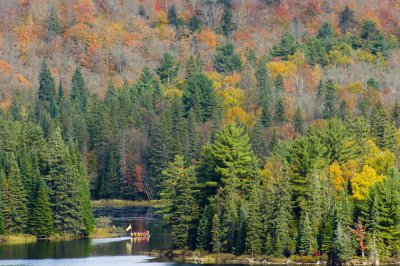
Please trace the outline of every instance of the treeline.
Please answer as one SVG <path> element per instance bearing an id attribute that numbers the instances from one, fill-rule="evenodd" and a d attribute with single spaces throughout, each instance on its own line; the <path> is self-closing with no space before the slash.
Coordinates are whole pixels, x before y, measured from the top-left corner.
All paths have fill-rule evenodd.
<path id="1" fill-rule="evenodd" d="M 93 230 L 94 224 L 90 202 L 89 185 L 79 150 L 74 142 L 64 142 L 59 129 L 55 129 L 45 138 L 42 129 L 37 125 L 30 122 L 12 121 L 6 118 L 3 113 L 0 118 L 0 229 L 0 233 L 29 233 L 41 238 L 46 238 L 54 234 L 63 235 L 86 236 Z"/>
<path id="2" fill-rule="evenodd" d="M 334 118 L 316 123 L 310 127 L 304 135 L 292 140 L 284 140 L 276 142 L 262 169 L 250 143 L 250 138 L 243 128 L 231 123 L 216 133 L 211 143 L 203 146 L 198 165 L 186 166 L 183 158 L 179 155 L 163 172 L 163 189 L 160 195 L 165 204 L 160 207 L 166 223 L 172 227 L 172 234 L 176 247 L 196 249 L 217 253 L 247 254 L 286 257 L 293 255 L 310 256 L 324 255 L 331 263 L 338 264 L 349 261 L 356 255 L 369 258 L 373 261 L 398 256 L 400 236 L 400 178 L 397 168 L 397 160 L 394 151 L 398 149 L 397 134 L 393 123 L 382 107 L 376 107 L 371 121 L 349 115 L 343 120 Z"/>

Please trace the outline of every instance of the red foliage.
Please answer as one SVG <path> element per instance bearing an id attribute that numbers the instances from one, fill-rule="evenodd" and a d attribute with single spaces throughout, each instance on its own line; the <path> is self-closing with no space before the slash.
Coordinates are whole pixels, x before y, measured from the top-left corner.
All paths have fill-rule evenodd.
<path id="1" fill-rule="evenodd" d="M 139 165 L 136 165 L 134 170 L 134 174 L 136 181 L 136 188 L 137 192 L 144 192 L 143 176 L 143 167 L 140 163 Z"/>

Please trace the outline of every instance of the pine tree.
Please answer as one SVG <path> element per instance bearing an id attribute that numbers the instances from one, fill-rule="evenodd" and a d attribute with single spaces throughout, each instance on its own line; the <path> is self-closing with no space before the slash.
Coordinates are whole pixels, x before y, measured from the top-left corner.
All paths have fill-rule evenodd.
<path id="1" fill-rule="evenodd" d="M 262 234 L 262 227 L 260 207 L 260 202 L 257 188 L 254 186 L 250 193 L 250 196 L 248 204 L 248 215 L 246 223 L 246 241 L 245 239 L 246 246 L 246 250 L 248 254 L 254 254 L 256 255 L 261 254 L 262 244 L 261 236 Z"/>
<path id="2" fill-rule="evenodd" d="M 396 101 L 392 109 L 391 116 L 392 120 L 395 122 L 396 128 L 400 128 L 400 104 Z"/>
<path id="3" fill-rule="evenodd" d="M 32 209 L 30 214 L 29 221 L 29 232 L 39 238 L 46 238 L 50 236 L 52 232 L 53 226 L 53 219 L 47 192 L 46 187 L 43 180 L 39 180 L 38 186 Z"/>
<path id="4" fill-rule="evenodd" d="M 186 65 L 185 80 L 189 80 L 192 75 L 198 72 L 202 72 L 204 61 L 201 57 L 200 54 L 196 53 L 198 54 L 192 55 L 190 56 L 188 60 Z"/>
<path id="5" fill-rule="evenodd" d="M 53 4 L 51 4 L 50 7 L 50 12 L 47 29 L 48 31 L 53 32 L 57 35 L 60 35 L 61 33 L 61 27 L 59 19 L 59 17 L 56 6 Z"/>
<path id="6" fill-rule="evenodd" d="M 380 102 L 375 107 L 372 114 L 371 119 L 371 134 L 375 139 L 377 146 L 381 148 L 385 148 L 391 150 L 395 146 L 396 142 L 395 134 L 396 128 L 394 122 L 389 119 L 388 115 L 384 107 Z"/>
<path id="7" fill-rule="evenodd" d="M 177 12 L 175 4 L 173 4 L 168 10 L 168 22 L 171 26 L 172 25 L 176 26 L 177 24 L 178 19 Z"/>
<path id="8" fill-rule="evenodd" d="M 60 110 L 63 104 L 65 99 L 65 95 L 61 80 L 60 80 L 58 88 L 57 97 L 57 105 L 59 106 Z"/>
<path id="9" fill-rule="evenodd" d="M 272 115 L 270 110 L 269 101 L 264 101 L 261 107 L 262 107 L 260 120 L 262 125 L 266 128 L 266 127 L 270 127 L 272 124 Z"/>
<path id="10" fill-rule="evenodd" d="M 214 67 L 218 72 L 226 74 L 230 74 L 237 71 L 241 71 L 242 67 L 242 61 L 240 57 L 235 51 L 235 49 L 232 43 L 227 43 L 225 44 L 217 47 L 217 50 L 213 60 Z"/>
<path id="11" fill-rule="evenodd" d="M 41 101 L 46 101 L 51 102 L 55 100 L 56 91 L 55 90 L 55 83 L 48 66 L 46 60 L 44 60 L 42 64 L 40 73 L 39 78 L 39 84 L 38 99 Z"/>
<path id="12" fill-rule="evenodd" d="M 212 249 L 212 225 L 213 215 L 212 208 L 210 205 L 206 205 L 199 223 L 197 235 L 196 244 L 198 249 L 201 250 L 211 251 Z"/>
<path id="13" fill-rule="evenodd" d="M 248 135 L 245 133 L 243 128 L 239 127 L 232 123 L 230 123 L 215 136 L 215 140 L 212 146 L 212 152 L 216 165 L 215 171 L 219 176 L 224 184 L 230 183 L 237 187 L 246 188 L 250 182 L 251 178 L 255 176 L 254 168 L 254 164 L 257 160 L 251 147 Z"/>
<path id="14" fill-rule="evenodd" d="M 284 60 L 288 60 L 288 55 L 293 55 L 296 51 L 298 46 L 296 41 L 292 33 L 288 32 L 285 32 L 281 38 L 280 42 L 278 45 L 274 45 L 272 49 L 272 55 L 276 57 L 282 57 Z"/>
<path id="15" fill-rule="evenodd" d="M 185 132 L 184 152 L 186 161 L 190 163 L 192 163 L 198 160 L 199 158 L 201 147 L 201 136 L 196 121 L 195 113 L 191 109 L 188 114 Z"/>
<path id="16" fill-rule="evenodd" d="M 87 107 L 89 94 L 84 80 L 81 72 L 80 68 L 76 68 L 72 79 L 72 86 L 71 91 L 70 98 L 72 102 L 76 103 L 78 108 L 83 111 L 86 110 Z"/>
<path id="17" fill-rule="evenodd" d="M 221 252 L 222 246 L 221 248 L 222 243 L 221 242 L 222 230 L 220 220 L 217 214 L 214 214 L 212 221 L 211 233 L 212 239 L 211 243 L 212 247 L 212 251 L 219 254 Z"/>
<path id="18" fill-rule="evenodd" d="M 298 134 L 303 134 L 304 132 L 303 120 L 301 111 L 299 107 L 297 107 L 296 111 L 293 117 L 293 126 L 295 130 Z"/>
<path id="19" fill-rule="evenodd" d="M 162 60 L 161 59 L 160 65 L 156 70 L 157 74 L 160 76 L 160 80 L 164 83 L 170 84 L 171 80 L 173 80 L 177 75 L 179 68 L 179 64 L 175 62 L 175 61 L 171 54 L 167 53 L 164 53 Z"/>
<path id="20" fill-rule="evenodd" d="M 301 255 L 305 255 L 310 256 L 314 250 L 315 246 L 314 247 L 315 242 L 313 234 L 313 231 L 308 212 L 306 213 L 303 221 L 301 225 L 300 235 L 299 236 L 299 241 L 298 250 Z"/>
<path id="21" fill-rule="evenodd" d="M 216 118 L 218 111 L 218 104 L 217 99 L 215 93 L 213 89 L 212 81 L 208 79 L 206 75 L 202 73 L 194 73 L 187 81 L 183 94 L 183 101 L 185 108 L 186 112 L 193 111 L 198 121 L 204 122 L 210 119 Z"/>
<path id="22" fill-rule="evenodd" d="M 163 171 L 165 178 L 163 184 L 163 189 L 160 195 L 165 202 L 166 203 L 162 210 L 164 217 L 169 225 L 171 225 L 173 238 L 175 246 L 181 249 L 188 247 L 192 247 L 194 244 L 194 239 L 196 235 L 196 230 L 195 225 L 198 220 L 199 212 L 197 204 L 194 197 L 195 178 L 194 174 L 193 167 L 185 168 L 183 157 L 179 156 L 176 156 L 174 162 L 169 164 L 169 167 Z"/>
<path id="23" fill-rule="evenodd" d="M 335 230 L 334 218 L 332 214 L 328 213 L 324 218 L 323 220 L 322 227 L 320 231 L 319 240 L 319 244 L 321 252 L 330 256 L 332 255 Z"/>
<path id="24" fill-rule="evenodd" d="M 224 5 L 224 12 L 221 19 L 221 29 L 223 34 L 227 37 L 229 37 L 232 33 L 232 32 L 236 30 L 237 26 L 232 20 L 232 5 L 231 0 L 223 0 L 221 1 Z"/>
<path id="25" fill-rule="evenodd" d="M 350 233 L 350 230 L 349 230 L 340 223 L 338 223 L 337 226 L 335 233 L 334 248 L 334 261 L 338 264 L 346 263 L 347 262 L 351 259 L 354 254 L 354 250 L 352 241 Z"/>
<path id="26" fill-rule="evenodd" d="M 26 224 L 28 217 L 27 198 L 27 194 L 23 184 L 19 169 L 14 153 L 11 153 L 6 156 L 6 168 L 4 181 L 2 186 L 5 193 L 5 202 L 6 212 L 4 213 L 5 227 L 7 231 L 14 232 L 24 232 L 26 228 Z"/>
<path id="27" fill-rule="evenodd" d="M 328 119 L 333 117 L 337 114 L 337 110 L 336 105 L 337 103 L 337 99 L 334 81 L 330 80 L 325 84 L 323 107 L 323 111 L 322 111 L 324 119 Z"/>
<path id="28" fill-rule="evenodd" d="M 284 103 L 282 98 L 279 98 L 275 107 L 275 111 L 274 118 L 275 123 L 282 123 L 286 122 L 285 112 L 285 108 Z"/>
<path id="29" fill-rule="evenodd" d="M 275 81 L 274 82 L 275 89 L 275 93 L 280 96 L 282 96 L 282 94 L 284 91 L 284 83 L 283 76 L 280 74 L 279 73 L 276 77 Z"/>
<path id="30" fill-rule="evenodd" d="M 354 18 L 354 11 L 353 11 L 347 6 L 340 12 L 339 17 L 339 26 L 341 30 L 342 34 L 346 34 L 355 24 L 356 26 L 356 22 Z"/>

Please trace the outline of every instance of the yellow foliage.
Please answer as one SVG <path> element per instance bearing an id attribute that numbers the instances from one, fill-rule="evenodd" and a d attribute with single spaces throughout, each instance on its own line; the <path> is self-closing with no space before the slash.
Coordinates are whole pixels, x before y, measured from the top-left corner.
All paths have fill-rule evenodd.
<path id="1" fill-rule="evenodd" d="M 166 13 L 162 10 L 159 11 L 158 10 L 154 16 L 154 21 L 157 27 L 157 28 L 161 29 L 168 25 L 168 17 Z"/>
<path id="2" fill-rule="evenodd" d="M 167 89 L 165 93 L 167 97 L 172 98 L 175 96 L 177 96 L 181 97 L 183 95 L 183 91 L 181 89 L 177 88 L 171 88 Z"/>
<path id="3" fill-rule="evenodd" d="M 300 70 L 301 69 L 305 66 L 306 62 L 306 58 L 304 52 L 303 52 L 299 50 L 293 55 L 289 55 L 288 60 L 290 62 L 297 66 Z"/>
<path id="4" fill-rule="evenodd" d="M 347 185 L 347 181 L 343 176 L 343 175 L 342 171 L 340 167 L 336 162 L 329 167 L 329 175 L 331 182 L 334 187 L 336 191 L 342 191 L 345 187 Z"/>
<path id="5" fill-rule="evenodd" d="M 281 61 L 283 62 L 269 62 L 267 65 L 269 71 L 272 77 L 275 78 L 279 74 L 286 76 L 292 75 L 296 72 L 297 68 L 296 65 L 291 62 L 285 61 Z"/>
<path id="6" fill-rule="evenodd" d="M 357 59 L 361 61 L 372 63 L 374 63 L 376 60 L 376 56 L 375 56 L 369 52 L 361 49 L 358 49 L 356 53 Z"/>
<path id="7" fill-rule="evenodd" d="M 342 172 L 343 177 L 347 180 L 351 179 L 358 170 L 359 168 L 359 163 L 355 160 L 349 160 L 346 162 L 341 166 Z"/>
<path id="8" fill-rule="evenodd" d="M 365 165 L 360 173 L 356 173 L 352 179 L 351 178 L 352 197 L 357 200 L 364 200 L 367 196 L 368 198 L 370 188 L 374 186 L 377 182 L 381 182 L 386 178 L 382 175 L 378 175 L 374 168 L 371 167 L 367 165 Z"/>
<path id="9" fill-rule="evenodd" d="M 218 42 L 217 37 L 217 36 L 211 29 L 207 28 L 205 29 L 204 29 L 200 32 L 197 35 L 197 39 L 202 42 L 206 44 L 209 48 L 214 48 L 216 47 Z"/>
<path id="10" fill-rule="evenodd" d="M 221 95 L 223 99 L 224 106 L 227 108 L 228 107 L 240 106 L 242 103 L 244 98 L 244 94 L 242 90 L 238 88 L 232 88 L 234 87 L 222 90 L 219 91 L 219 95 Z"/>
<path id="11" fill-rule="evenodd" d="M 249 122 L 250 120 L 247 113 L 240 107 L 239 106 L 235 106 L 227 109 L 225 113 L 225 121 L 226 123 L 239 121 L 244 124 L 249 125 Z"/>
<path id="12" fill-rule="evenodd" d="M 241 77 L 240 74 L 236 73 L 233 73 L 235 74 L 225 76 L 224 79 L 224 83 L 228 86 L 234 86 L 241 81 Z"/>
<path id="13" fill-rule="evenodd" d="M 364 91 L 364 87 L 362 83 L 360 82 L 356 82 L 349 84 L 346 88 L 347 91 L 354 93 L 362 93 Z"/>

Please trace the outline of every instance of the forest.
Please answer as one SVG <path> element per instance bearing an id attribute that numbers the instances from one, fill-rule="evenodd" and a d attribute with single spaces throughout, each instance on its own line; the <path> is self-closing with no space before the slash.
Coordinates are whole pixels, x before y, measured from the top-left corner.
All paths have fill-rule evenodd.
<path id="1" fill-rule="evenodd" d="M 176 249 L 222 253 L 261 255 L 276 257 L 316 257 L 336 265 L 350 261 L 355 257 L 372 261 L 396 259 L 400 257 L 400 183 L 399 164 L 400 146 L 399 59 L 400 22 L 398 1 L 260 0 L 156 0 L 152 1 L 94 0 L 55 1 L 41 0 L 3 0 L 0 10 L 0 233 L 28 233 L 41 238 L 58 235 L 86 236 L 95 229 L 90 199 L 160 200 L 158 208 L 171 232 Z"/>

